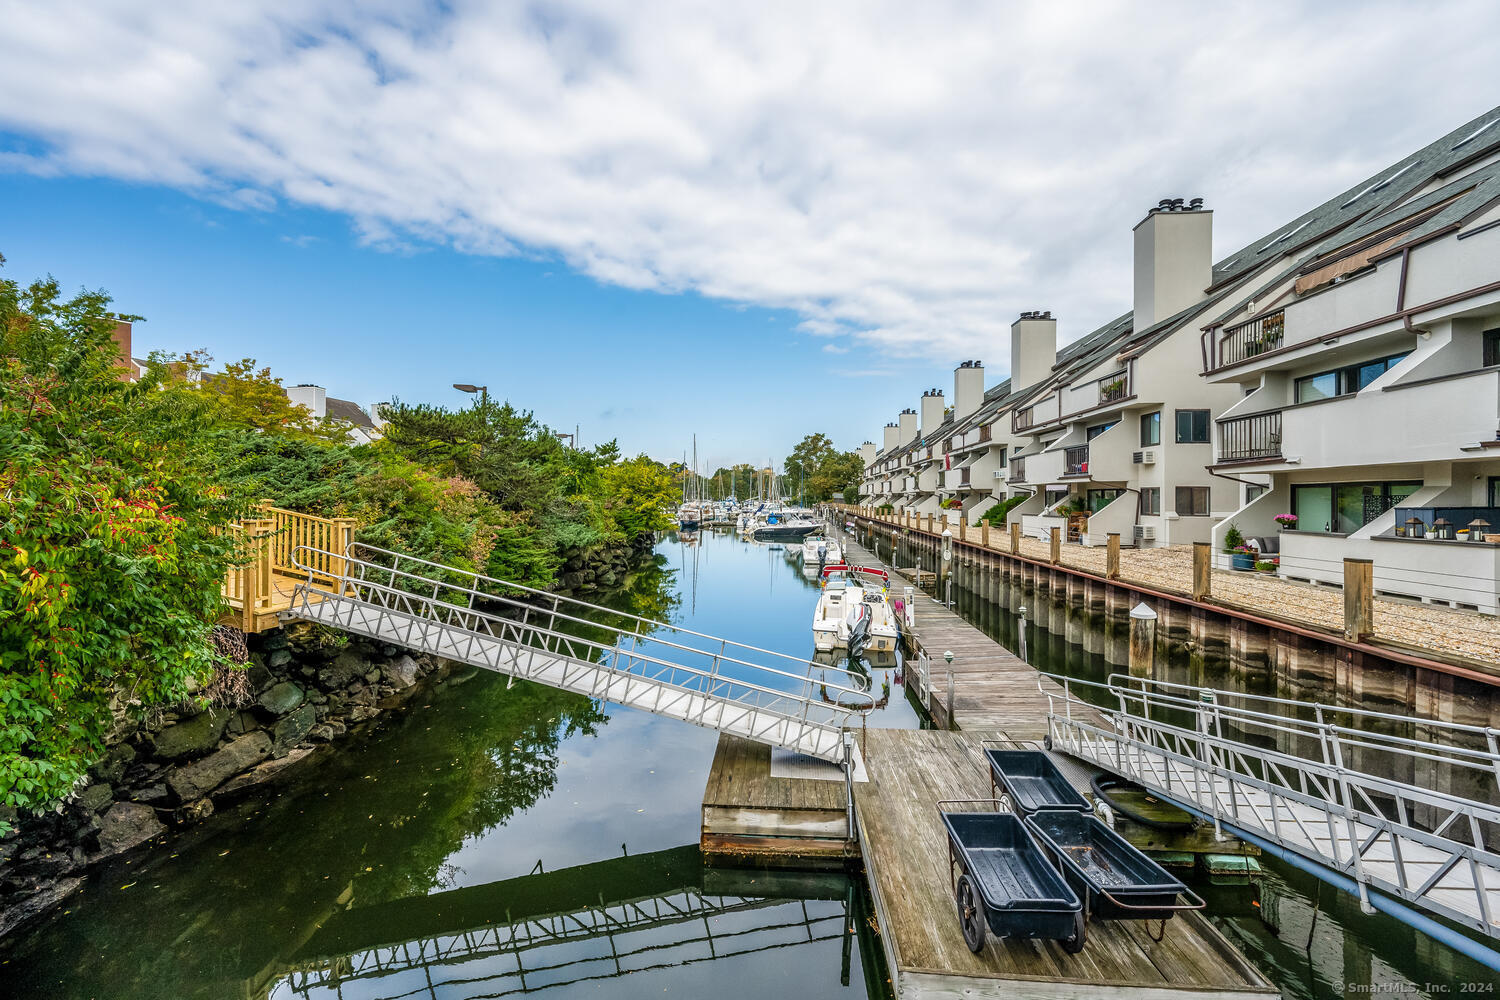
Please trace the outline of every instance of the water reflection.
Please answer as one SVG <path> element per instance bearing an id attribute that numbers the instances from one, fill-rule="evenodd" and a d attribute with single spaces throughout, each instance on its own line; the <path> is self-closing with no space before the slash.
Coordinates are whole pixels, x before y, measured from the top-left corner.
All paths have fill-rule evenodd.
<path id="1" fill-rule="evenodd" d="M 409 705 L 295 769 L 283 784 L 156 847 L 100 867 L 60 911 L 0 943 L 0 995 L 74 997 L 389 996 L 432 988 L 447 998 L 520 990 L 548 986 L 548 996 L 600 995 L 844 996 L 885 988 L 876 945 L 841 929 L 869 927 L 846 883 L 791 887 L 772 874 L 704 871 L 681 844 L 698 836 L 703 789 L 717 736 L 710 731 L 475 670 L 460 670 Z M 811 651 L 812 589 L 782 556 L 711 534 L 687 551 L 669 538 L 651 561 L 604 601 L 617 612 L 664 618 L 698 631 L 744 637 L 768 649 L 804 657 Z M 628 873 L 611 865 L 627 849 L 627 865 L 641 856 L 662 856 L 673 883 L 632 890 Z M 593 873 L 568 880 L 570 910 L 540 910 L 526 899 L 561 894 L 556 881 L 525 881 L 539 863 L 546 873 L 583 866 Z M 603 935 L 543 940 L 538 914 L 560 929 L 583 922 Z M 452 951 L 503 934 L 508 952 Z M 335 935 L 372 925 L 381 933 L 331 945 Z M 397 948 L 426 964 L 411 967 L 389 964 Z M 351 980 L 380 955 L 383 974 Z M 438 945 L 449 950 L 450 962 L 432 962 Z M 650 907 L 665 923 L 638 922 Z M 670 917 L 690 905 L 692 918 Z"/>
<path id="2" fill-rule="evenodd" d="M 272 997 L 432 997 L 461 993 L 491 997 L 548 991 L 577 984 L 611 980 L 610 996 L 657 994 L 666 972 L 676 982 L 686 967 L 787 951 L 838 952 L 837 985 L 850 986 L 857 933 L 868 907 L 847 875 L 704 869 L 696 844 L 642 856 L 617 858 L 558 871 L 337 913 L 293 958 L 295 969 L 273 987 Z M 817 992 L 815 984 L 799 984 L 798 994 Z M 828 978 L 835 974 L 833 963 L 824 963 Z"/>

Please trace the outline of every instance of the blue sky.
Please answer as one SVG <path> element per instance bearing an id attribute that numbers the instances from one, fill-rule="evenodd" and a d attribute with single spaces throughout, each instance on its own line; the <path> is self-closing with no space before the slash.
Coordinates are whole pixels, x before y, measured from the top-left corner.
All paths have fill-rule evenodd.
<path id="1" fill-rule="evenodd" d="M 784 310 L 734 306 L 689 293 L 665 294 L 608 287 L 555 261 L 471 255 L 435 243 L 396 251 L 363 245 L 344 217 L 283 205 L 271 211 L 236 210 L 155 185 L 0 174 L 0 205 L 5 206 L 0 242 L 8 276 L 24 282 L 51 272 L 67 289 L 104 287 L 121 310 L 147 317 L 135 327 L 136 353 L 205 348 L 220 362 L 253 356 L 289 385 L 312 381 L 362 405 L 393 397 L 463 406 L 468 398 L 448 387 L 455 382 L 483 384 L 558 429 L 578 427 L 586 445 L 617 437 L 625 450 L 679 459 L 698 433 L 700 464 L 781 459 L 800 435 L 817 429 L 849 448 L 868 437 L 871 406 L 851 404 L 866 393 L 894 393 L 910 382 L 910 367 L 884 375 L 838 375 L 858 362 L 823 352 L 823 342 L 796 329 L 797 317 Z"/>
<path id="2" fill-rule="evenodd" d="M 1021 310 L 1051 309 L 1066 344 L 1130 308 L 1131 227 L 1162 197 L 1204 197 L 1214 213 L 1215 255 L 1222 258 L 1495 104 L 1489 72 L 1500 9 L 1492 0 L 1326 2 L 1322 0 L 1129 2 L 828 0 L 705 5 L 684 0 L 539 0 L 517 5 L 464 0 L 246 0 L 233 4 L 123 4 L 109 0 L 9 0 L 0 39 L 0 248 L 17 280 L 51 272 L 68 286 L 106 287 L 125 310 L 145 315 L 140 344 L 169 351 L 205 347 L 222 361 L 253 355 L 290 383 L 313 381 L 362 404 L 393 396 L 459 403 L 452 381 L 483 382 L 552 425 L 664 458 L 679 457 L 697 431 L 703 465 L 783 456 L 805 432 L 822 431 L 852 449 L 967 359 L 984 359 L 991 385 L 1007 374 L 1009 325 Z M 1390 66 L 1444 66 L 1417 78 Z"/>

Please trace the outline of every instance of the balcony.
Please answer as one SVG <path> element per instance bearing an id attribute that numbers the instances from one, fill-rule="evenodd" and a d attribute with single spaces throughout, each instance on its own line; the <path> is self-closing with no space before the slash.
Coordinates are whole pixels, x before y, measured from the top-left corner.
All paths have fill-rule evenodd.
<path id="1" fill-rule="evenodd" d="M 1219 462 L 1233 462 L 1272 459 L 1280 459 L 1282 454 L 1282 414 L 1279 410 L 1223 420 L 1219 422 Z"/>
<path id="2" fill-rule="evenodd" d="M 1009 481 L 1013 483 L 1022 483 L 1026 482 L 1025 462 L 1025 457 L 1010 460 L 1009 464 L 1010 468 L 1010 476 Z"/>
<path id="3" fill-rule="evenodd" d="M 959 470 L 958 486 L 966 486 L 970 485 L 971 477 L 971 469 L 967 466 Z"/>
<path id="4" fill-rule="evenodd" d="M 1393 534 L 1398 537 L 1456 541 L 1460 530 L 1468 533 L 1471 523 L 1482 522 L 1473 529 L 1484 536 L 1500 538 L 1500 507 L 1415 507 L 1396 506 Z M 1439 520 L 1446 521 L 1446 526 L 1436 526 Z M 1474 539 L 1468 536 L 1465 543 L 1473 543 Z"/>
<path id="5" fill-rule="evenodd" d="M 1029 407 L 1015 412 L 1014 425 L 1016 430 L 1023 430 L 1031 427 L 1034 422 L 1034 415 L 1033 408 Z"/>
<path id="6" fill-rule="evenodd" d="M 1248 322 L 1228 328 L 1218 342 L 1216 367 L 1222 367 L 1281 348 L 1285 333 L 1285 311 L 1279 310 Z"/>
<path id="7" fill-rule="evenodd" d="M 1064 476 L 1087 476 L 1089 466 L 1089 446 L 1085 444 L 1064 449 Z"/>
<path id="8" fill-rule="evenodd" d="M 1128 390 L 1128 382 L 1127 373 L 1122 372 L 1116 375 L 1107 377 L 1098 381 L 1098 401 L 1101 405 L 1127 398 Z"/>
<path id="9" fill-rule="evenodd" d="M 979 433 L 978 442 L 987 442 L 991 440 L 992 428 L 992 424 L 983 424 L 979 429 Z"/>

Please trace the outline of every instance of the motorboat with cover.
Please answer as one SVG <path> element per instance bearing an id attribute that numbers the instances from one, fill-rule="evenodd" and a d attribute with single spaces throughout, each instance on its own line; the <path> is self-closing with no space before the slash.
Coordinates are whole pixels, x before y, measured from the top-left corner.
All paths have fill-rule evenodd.
<path id="1" fill-rule="evenodd" d="M 884 570 L 850 566 L 842 563 L 824 567 L 822 591 L 814 613 L 813 628 L 815 649 L 821 651 L 846 648 L 857 657 L 865 652 L 886 653 L 895 651 L 899 635 L 896 617 L 888 599 L 889 577 Z"/>
<path id="2" fill-rule="evenodd" d="M 838 542 L 820 534 L 807 536 L 802 542 L 801 551 L 804 567 L 813 567 L 840 563 L 843 561 L 841 548 Z"/>

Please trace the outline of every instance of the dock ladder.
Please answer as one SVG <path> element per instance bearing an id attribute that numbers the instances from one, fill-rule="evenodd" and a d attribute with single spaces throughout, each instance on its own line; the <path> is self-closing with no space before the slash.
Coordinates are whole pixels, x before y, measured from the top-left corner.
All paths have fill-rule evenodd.
<path id="1" fill-rule="evenodd" d="M 1214 823 L 1216 828 L 1270 844 L 1353 882 L 1368 913 L 1373 889 L 1497 939 L 1500 934 L 1500 758 L 1496 729 L 1361 709 L 1228 691 L 1114 674 L 1102 683 L 1046 674 L 1063 688 L 1049 693 L 1048 731 L 1053 747 L 1132 780 Z"/>
<path id="2" fill-rule="evenodd" d="M 281 617 L 314 622 L 400 646 L 844 764 L 843 731 L 861 721 L 874 705 L 867 678 L 844 669 L 828 666 L 356 542 L 338 554 L 302 545 L 293 552 L 293 562 L 306 573 Z"/>

